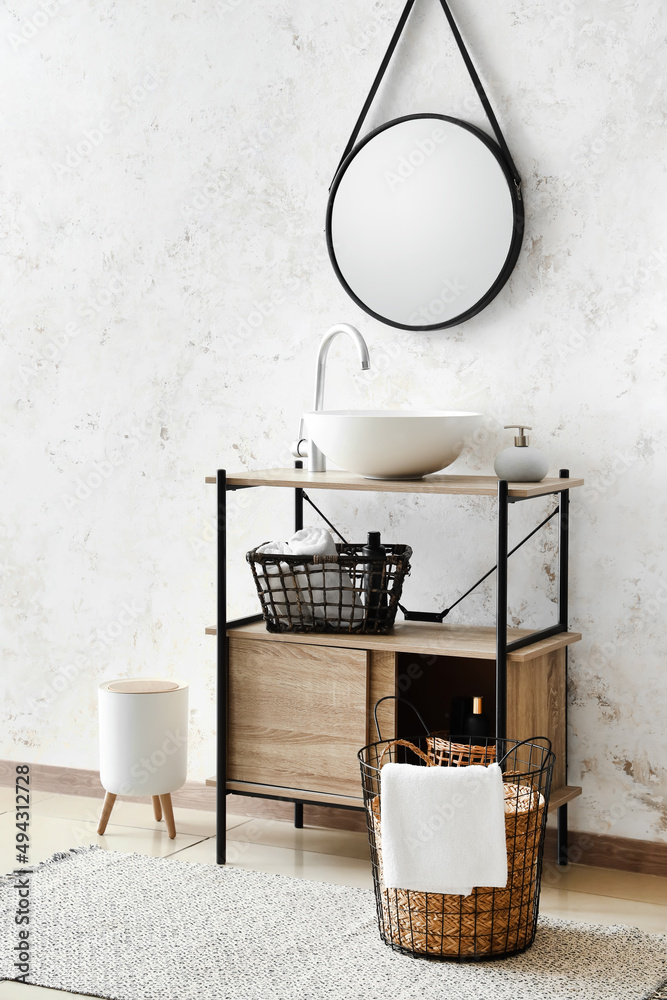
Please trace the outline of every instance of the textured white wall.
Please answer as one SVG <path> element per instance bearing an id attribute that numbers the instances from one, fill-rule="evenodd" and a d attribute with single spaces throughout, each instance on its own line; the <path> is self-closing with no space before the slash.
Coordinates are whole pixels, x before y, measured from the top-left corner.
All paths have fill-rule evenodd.
<path id="1" fill-rule="evenodd" d="M 369 344 L 375 369 L 363 377 L 347 342 L 332 350 L 327 396 L 332 405 L 469 407 L 489 414 L 488 431 L 453 471 L 491 471 L 494 454 L 509 442 L 498 425 L 523 420 L 535 426 L 533 442 L 589 484 L 574 497 L 571 622 L 586 638 L 571 652 L 570 779 L 585 786 L 572 815 L 579 829 L 654 839 L 667 836 L 664 657 L 667 592 L 664 534 L 666 512 L 664 290 L 667 267 L 661 78 L 666 17 L 660 0 L 501 0 L 494 4 L 453 4 L 524 178 L 527 228 L 522 256 L 509 284 L 485 312 L 461 327 L 435 334 L 401 333 L 367 318 L 339 288 L 326 257 L 323 229 L 328 184 L 399 13 L 399 2 L 246 0 L 131 2 L 30 0 L 0 12 L 0 87 L 4 120 L 1 182 L 2 244 L 2 447 L 3 694 L 0 756 L 87 768 L 96 766 L 96 686 L 101 679 L 124 673 L 185 676 L 192 682 L 191 777 L 202 778 L 214 769 L 214 648 L 202 631 L 214 614 L 213 490 L 202 481 L 219 466 L 253 468 L 287 464 L 286 448 L 311 397 L 314 359 L 320 334 L 336 320 L 358 324 Z M 412 606 L 440 608 L 493 563 L 492 501 L 403 497 L 387 502 L 357 494 L 319 499 L 355 538 L 374 527 L 417 550 L 406 599 Z M 436 0 L 422 0 L 370 124 L 404 112 L 434 110 L 485 124 Z M 291 498 L 241 493 L 234 498 L 232 600 L 236 611 L 251 607 L 244 549 L 288 529 Z M 514 619 L 545 624 L 554 613 L 553 590 L 542 596 L 542 570 L 553 562 L 553 531 L 515 562 L 511 594 Z M 460 607 L 459 620 L 491 621 L 492 587 Z M 512 537 L 539 512 L 516 511 Z"/>

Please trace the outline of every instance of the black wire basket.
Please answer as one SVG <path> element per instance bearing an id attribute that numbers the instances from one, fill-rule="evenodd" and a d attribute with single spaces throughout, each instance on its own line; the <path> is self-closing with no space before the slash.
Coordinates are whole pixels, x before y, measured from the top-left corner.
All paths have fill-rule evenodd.
<path id="1" fill-rule="evenodd" d="M 456 737 L 455 750 L 448 754 L 445 738 L 428 735 L 409 740 L 379 741 L 361 749 L 359 757 L 370 847 L 378 923 L 381 939 L 394 950 L 415 956 L 442 960 L 475 961 L 506 957 L 524 951 L 533 943 L 537 925 L 545 829 L 555 755 L 547 738 L 524 740 Z M 505 827 L 508 862 L 508 880 L 505 888 L 474 888 L 469 897 L 386 888 L 383 882 L 381 823 L 381 769 L 385 762 L 423 763 L 429 766 L 462 766 L 482 760 L 491 762 L 497 758 L 502 769 L 505 798 Z M 469 754 L 463 752 L 467 742 Z"/>
<path id="2" fill-rule="evenodd" d="M 404 581 L 410 570 L 411 547 L 404 545 L 384 544 L 385 556 L 377 560 L 363 555 L 364 544 L 336 544 L 337 555 L 327 556 L 301 556 L 263 553 L 254 548 L 246 556 L 256 585 L 267 630 L 272 632 L 353 633 L 387 633 L 393 628 Z"/>

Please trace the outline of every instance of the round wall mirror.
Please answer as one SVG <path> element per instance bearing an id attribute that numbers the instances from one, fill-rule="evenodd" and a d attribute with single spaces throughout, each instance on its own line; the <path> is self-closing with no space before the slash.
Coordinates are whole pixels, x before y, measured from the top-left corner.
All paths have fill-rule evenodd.
<path id="1" fill-rule="evenodd" d="M 414 330 L 442 329 L 463 322 L 482 310 L 498 293 L 510 275 L 520 252 L 524 223 L 523 202 L 499 146 L 479 128 L 454 118 L 432 114 L 422 114 L 396 119 L 371 132 L 347 156 L 334 179 L 328 203 L 326 229 L 329 252 L 337 276 L 351 297 L 367 312 L 390 326 Z"/>

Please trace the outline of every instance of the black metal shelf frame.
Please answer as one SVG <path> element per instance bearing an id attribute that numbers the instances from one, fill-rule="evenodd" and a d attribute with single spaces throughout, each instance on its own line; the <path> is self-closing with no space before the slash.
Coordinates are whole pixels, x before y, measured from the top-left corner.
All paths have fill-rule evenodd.
<path id="1" fill-rule="evenodd" d="M 509 482 L 499 479 L 497 489 L 497 575 L 496 608 L 496 736 L 506 738 L 507 657 L 511 652 L 567 631 L 568 627 L 569 527 L 569 488 L 561 489 L 539 496 L 558 496 L 559 547 L 558 554 L 558 620 L 556 624 L 509 642 L 507 638 L 508 532 L 509 522 L 509 509 L 512 504 L 535 498 L 509 496 Z M 227 620 L 226 538 L 227 526 L 227 493 L 259 487 L 227 485 L 226 470 L 217 470 L 217 680 L 216 789 L 216 856 L 218 864 L 226 864 L 226 797 L 229 793 L 226 786 L 227 762 L 228 664 L 227 629 L 262 621 L 262 614 L 257 614 L 234 620 Z M 567 803 L 557 809 L 557 859 L 559 865 L 567 864 Z M 303 527 L 303 489 L 296 486 L 294 505 L 295 532 Z M 287 799 L 294 802 L 295 827 L 303 827 L 303 805 L 311 802 L 305 797 L 301 799 Z M 240 792 L 251 797 L 273 798 L 259 792 Z M 569 479 L 569 470 L 560 469 L 560 479 Z M 567 753 L 567 697 L 565 711 L 566 757 Z M 567 647 L 564 648 L 567 686 Z M 304 463 L 297 461 L 294 468 L 301 469 Z"/>

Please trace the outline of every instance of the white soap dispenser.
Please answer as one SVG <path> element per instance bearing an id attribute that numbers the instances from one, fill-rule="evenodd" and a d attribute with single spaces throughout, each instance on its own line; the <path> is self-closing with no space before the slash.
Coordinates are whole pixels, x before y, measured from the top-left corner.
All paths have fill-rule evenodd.
<path id="1" fill-rule="evenodd" d="M 523 431 L 533 429 L 525 425 L 506 425 L 505 429 L 516 428 L 520 432 L 514 438 L 514 446 L 503 450 L 497 457 L 494 464 L 494 468 L 498 478 L 511 482 L 539 482 L 544 479 L 548 471 L 549 463 L 547 456 L 537 449 L 529 446 L 529 438 Z"/>

